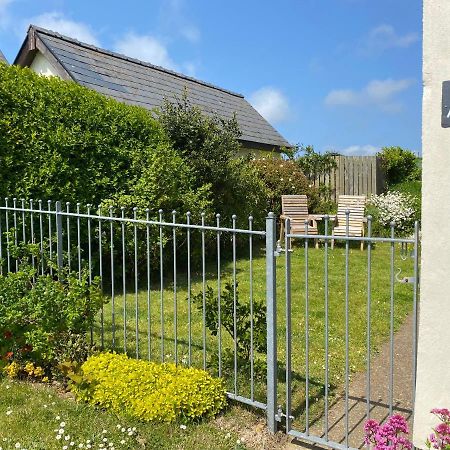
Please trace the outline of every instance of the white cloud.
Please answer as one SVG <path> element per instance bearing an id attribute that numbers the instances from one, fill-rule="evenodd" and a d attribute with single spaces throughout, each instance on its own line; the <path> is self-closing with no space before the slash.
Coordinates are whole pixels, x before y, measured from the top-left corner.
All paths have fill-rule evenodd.
<path id="1" fill-rule="evenodd" d="M 399 80 L 387 79 L 385 80 L 372 80 L 366 86 L 360 90 L 347 89 L 337 90 L 333 90 L 325 97 L 325 104 L 328 106 L 349 106 L 366 107 L 375 106 L 383 110 L 390 112 L 396 112 L 402 109 L 402 104 L 395 98 L 398 94 L 408 89 L 415 81 L 411 79 L 403 79 Z"/>
<path id="2" fill-rule="evenodd" d="M 361 101 L 361 94 L 353 90 L 347 89 L 340 90 L 332 90 L 327 96 L 324 103 L 328 106 L 353 105 L 358 105 Z"/>
<path id="3" fill-rule="evenodd" d="M 378 53 L 391 48 L 406 48 L 419 41 L 419 34 L 416 32 L 410 32 L 402 35 L 397 33 L 393 26 L 385 24 L 382 24 L 372 29 L 362 41 L 361 51 L 365 54 L 369 54 Z"/>
<path id="4" fill-rule="evenodd" d="M 190 42 L 193 43 L 197 43 L 200 41 L 201 35 L 200 31 L 196 26 L 192 25 L 187 25 L 183 27 L 182 27 L 180 31 L 181 35 L 185 38 Z"/>
<path id="5" fill-rule="evenodd" d="M 167 49 L 164 44 L 154 37 L 149 35 L 138 35 L 134 33 L 129 33 L 117 41 L 114 48 L 118 52 L 128 56 L 173 70 L 177 70 L 177 66 L 170 57 Z"/>
<path id="6" fill-rule="evenodd" d="M 380 148 L 372 145 L 366 144 L 368 145 L 353 145 L 345 148 L 339 151 L 340 154 L 351 156 L 367 156 L 376 154 L 380 149 Z"/>
<path id="7" fill-rule="evenodd" d="M 290 114 L 290 108 L 288 100 L 282 92 L 275 88 L 269 87 L 264 87 L 250 95 L 249 100 L 255 109 L 268 121 L 274 123 L 278 123 L 286 120 Z"/>
<path id="8" fill-rule="evenodd" d="M 25 25 L 26 28 L 30 23 L 59 33 L 73 38 L 85 43 L 99 46 L 100 44 L 94 33 L 91 29 L 90 26 L 84 23 L 71 20 L 67 18 L 60 12 L 49 12 L 27 19 Z"/>
<path id="9" fill-rule="evenodd" d="M 200 30 L 191 19 L 189 12 L 190 7 L 185 0 L 162 0 L 159 12 L 158 24 L 161 30 L 164 35 L 181 37 L 194 45 L 199 42 L 201 38 L 201 34 Z"/>

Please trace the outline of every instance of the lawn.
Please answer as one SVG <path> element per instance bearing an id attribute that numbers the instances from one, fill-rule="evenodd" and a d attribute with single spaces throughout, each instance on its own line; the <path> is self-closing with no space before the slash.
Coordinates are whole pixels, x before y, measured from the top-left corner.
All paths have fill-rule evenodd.
<path id="1" fill-rule="evenodd" d="M 242 450 L 246 448 L 239 440 L 239 435 L 232 429 L 227 429 L 227 423 L 233 424 L 235 415 L 242 413 L 232 408 L 218 419 L 192 424 L 185 427 L 178 424 L 167 424 L 143 423 L 131 418 L 119 417 L 75 401 L 58 391 L 52 386 L 0 379 L 0 448 L 7 450 L 23 449 L 48 450 L 67 448 L 108 448 L 136 450 L 141 449 L 172 449 L 195 450 L 199 449 Z M 61 429 L 65 431 L 60 439 L 55 438 Z M 21 447 L 16 447 L 17 442 Z M 133 435 L 129 436 L 130 431 Z"/>
<path id="2" fill-rule="evenodd" d="M 69 434 L 68 443 L 88 445 L 114 442 L 114 448 L 203 449 L 236 449 L 245 448 L 239 440 L 245 432 L 247 448 L 262 448 L 264 444 L 248 445 L 249 439 L 267 435 L 263 422 L 264 415 L 250 414 L 245 408 L 233 406 L 217 419 L 187 425 L 185 429 L 179 424 L 146 424 L 131 418 L 120 417 L 74 401 L 52 386 L 0 379 L 0 446 L 3 450 L 15 448 L 16 443 L 27 449 L 61 449 L 66 445 L 65 436 Z M 161 296 L 158 274 L 153 274 L 150 296 L 144 286 L 146 279 L 140 281 L 137 292 L 126 291 L 126 319 L 127 353 L 136 357 L 136 298 L 138 303 L 137 318 L 140 357 L 169 361 L 175 360 L 175 309 L 173 275 L 167 269 L 162 296 L 164 308 L 161 316 Z M 325 369 L 324 249 L 311 248 L 308 256 L 309 294 L 309 393 L 311 422 L 323 412 Z M 345 248 L 339 247 L 329 251 L 329 367 L 330 401 L 342 390 L 345 371 Z M 295 429 L 301 429 L 304 423 L 305 403 L 305 358 L 305 250 L 299 245 L 292 253 L 292 400 Z M 367 250 L 361 252 L 356 246 L 350 249 L 349 282 L 349 318 L 350 368 L 352 373 L 364 370 L 366 355 Z M 188 278 L 181 265 L 177 272 L 176 294 L 177 326 L 177 363 L 189 365 L 189 347 L 193 366 L 203 367 L 203 340 L 202 313 L 193 302 L 191 306 L 191 347 L 188 338 L 189 327 Z M 372 252 L 372 307 L 371 334 L 373 355 L 389 335 L 390 311 L 390 244 L 377 244 Z M 250 259 L 240 254 L 235 267 L 240 302 L 248 302 L 251 287 L 254 301 L 265 302 L 265 252 L 261 246 L 255 245 L 252 267 L 253 278 L 250 285 Z M 285 258 L 283 253 L 277 260 L 278 360 L 279 364 L 278 403 L 285 405 L 285 376 Z M 413 285 L 395 283 L 395 330 L 412 311 Z M 115 342 L 117 351 L 124 351 L 124 331 L 122 286 L 117 282 L 115 296 Z M 265 355 L 255 353 L 254 399 L 265 404 Z M 207 369 L 216 376 L 218 339 L 206 330 Z M 248 363 L 238 368 L 237 394 L 246 397 L 252 396 Z M 112 348 L 112 303 L 110 298 L 104 309 L 104 348 Z M 402 270 L 401 276 L 412 276 L 413 260 L 400 258 L 400 247 L 396 246 L 394 268 Z M 202 291 L 202 273 L 197 269 L 198 261 L 192 260 L 191 298 Z M 214 255 L 209 255 L 205 282 L 217 292 L 217 271 Z M 223 261 L 221 268 L 221 286 L 233 278 L 233 262 Z M 234 392 L 233 366 L 228 366 L 224 360 L 223 373 L 229 391 Z M 222 351 L 232 355 L 233 341 L 223 329 Z M 102 341 L 98 322 L 93 334 L 95 343 Z M 57 441 L 56 436 L 62 427 L 64 436 Z M 150 321 L 146 314 L 150 299 Z M 161 348 L 161 334 L 164 338 L 164 353 Z M 164 334 L 160 325 L 163 317 Z"/>
<path id="3" fill-rule="evenodd" d="M 142 285 L 137 286 L 139 356 L 156 360 L 162 360 L 161 335 L 164 341 L 164 360 L 174 361 L 176 353 L 178 363 L 189 364 L 187 274 L 179 268 L 177 273 L 176 306 L 177 313 L 176 328 L 177 345 L 175 353 L 174 286 L 171 274 L 165 279 L 162 299 L 164 303 L 163 334 L 161 320 L 161 297 L 158 273 L 152 276 L 150 295 Z M 325 325 L 324 248 L 309 250 L 309 298 L 309 367 L 311 420 L 322 412 L 325 373 Z M 345 377 L 345 250 L 343 245 L 329 251 L 329 274 L 329 372 L 330 396 L 334 396 L 342 387 Z M 305 251 L 300 245 L 292 253 L 292 397 L 294 417 L 301 419 L 304 412 L 305 396 Z M 366 358 L 367 250 L 361 252 L 357 246 L 350 248 L 349 287 L 349 360 L 351 373 L 364 370 Z M 372 355 L 388 339 L 390 328 L 390 244 L 377 244 L 372 251 L 372 278 L 371 321 Z M 279 385 L 279 404 L 283 405 L 285 396 L 285 282 L 285 258 L 283 253 L 277 260 L 277 289 Z M 191 309 L 191 365 L 203 367 L 202 314 L 193 303 Z M 254 301 L 265 302 L 265 256 L 263 247 L 257 245 L 254 250 L 252 288 Z M 412 309 L 413 285 L 395 283 L 395 299 L 394 322 L 396 330 Z M 127 353 L 135 357 L 136 339 L 136 294 L 134 290 L 126 294 L 126 316 Z M 249 302 L 250 284 L 250 259 L 241 255 L 236 264 L 239 300 Z M 115 347 L 117 351 L 124 351 L 123 297 L 119 282 L 115 297 Z M 263 365 L 266 355 L 256 354 L 254 399 L 265 403 L 265 374 Z M 217 376 L 217 359 L 218 339 L 207 330 L 206 350 L 208 370 Z M 237 394 L 250 398 L 250 374 L 247 366 L 238 370 Z M 400 247 L 396 245 L 394 270 L 402 269 L 401 276 L 413 276 L 413 260 L 400 258 Z M 111 323 L 112 317 L 112 306 L 110 301 L 104 308 L 104 330 L 105 346 L 111 349 L 112 341 Z M 207 265 L 206 284 L 211 286 L 217 295 L 217 264 L 213 259 Z M 202 291 L 202 273 L 197 270 L 191 270 L 191 297 Z M 233 262 L 223 262 L 221 269 L 221 288 L 233 277 Z M 224 375 L 229 391 L 234 392 L 234 370 L 224 362 Z M 233 342 L 223 329 L 222 352 L 232 354 Z M 96 327 L 96 342 L 100 341 L 98 327 Z M 148 300 L 150 305 L 150 322 L 147 315 Z"/>

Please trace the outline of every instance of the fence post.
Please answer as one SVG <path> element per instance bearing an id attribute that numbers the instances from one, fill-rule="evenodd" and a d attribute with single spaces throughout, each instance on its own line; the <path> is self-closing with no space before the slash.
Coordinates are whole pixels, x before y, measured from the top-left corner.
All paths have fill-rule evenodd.
<path id="1" fill-rule="evenodd" d="M 63 233 L 62 226 L 61 203 L 60 201 L 57 201 L 55 205 L 56 207 L 56 221 L 57 243 L 57 261 L 58 269 L 61 270 L 63 266 L 63 236 L 62 238 Z M 59 272 L 58 277 L 61 278 L 61 274 Z"/>
<path id="2" fill-rule="evenodd" d="M 267 328 L 267 423 L 270 432 L 275 433 L 277 430 L 276 412 L 277 406 L 277 330 L 276 325 L 277 321 L 276 314 L 276 263 L 275 259 L 276 255 L 276 217 L 271 211 L 266 218 L 266 294 Z"/>

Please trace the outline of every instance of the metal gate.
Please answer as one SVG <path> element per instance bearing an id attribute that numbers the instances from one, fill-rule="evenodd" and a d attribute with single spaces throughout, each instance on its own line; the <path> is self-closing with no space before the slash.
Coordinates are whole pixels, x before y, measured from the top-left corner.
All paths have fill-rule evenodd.
<path id="1" fill-rule="evenodd" d="M 349 236 L 349 213 L 347 212 L 346 236 L 332 236 L 330 217 L 324 216 L 323 235 L 308 234 L 308 224 L 305 222 L 305 234 L 292 234 L 288 218 L 285 224 L 284 256 L 275 246 L 273 218 L 269 216 L 266 235 L 268 252 L 267 259 L 268 352 L 268 388 L 267 411 L 270 430 L 284 429 L 287 434 L 304 441 L 337 449 L 360 448 L 364 442 L 364 422 L 370 418 L 384 420 L 394 413 L 400 413 L 410 419 L 413 411 L 416 367 L 419 228 L 416 222 L 413 235 L 409 237 L 397 237 L 392 223 L 389 237 L 372 237 L 372 218 L 367 218 L 367 237 Z M 278 258 L 278 276 L 284 277 L 284 299 L 276 300 L 276 271 Z M 318 251 L 311 247 L 311 240 L 323 242 L 323 250 Z M 364 251 L 352 248 L 352 243 L 362 243 L 366 246 Z M 341 245 L 331 250 L 332 239 Z M 276 340 L 281 334 L 285 334 L 284 342 Z M 284 318 L 276 315 L 284 308 Z M 402 270 L 410 277 L 400 276 Z"/>

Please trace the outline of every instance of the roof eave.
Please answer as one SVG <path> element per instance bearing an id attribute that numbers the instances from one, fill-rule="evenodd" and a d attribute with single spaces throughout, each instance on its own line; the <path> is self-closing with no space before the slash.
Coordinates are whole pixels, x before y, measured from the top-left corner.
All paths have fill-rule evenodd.
<path id="1" fill-rule="evenodd" d="M 283 146 L 284 147 L 291 147 L 291 145 L 287 143 L 285 144 L 287 145 L 271 144 L 258 142 L 241 139 L 239 140 L 244 148 L 249 149 L 269 151 L 273 151 L 281 154 Z"/>
<path id="2" fill-rule="evenodd" d="M 70 74 L 59 60 L 55 57 L 51 51 L 39 37 L 36 33 L 35 26 L 31 25 L 28 30 L 27 35 L 15 59 L 13 64 L 23 67 L 29 67 L 32 63 L 35 57 L 38 52 L 42 53 L 45 58 L 50 62 L 57 72 L 59 77 L 66 80 L 73 80 Z"/>

